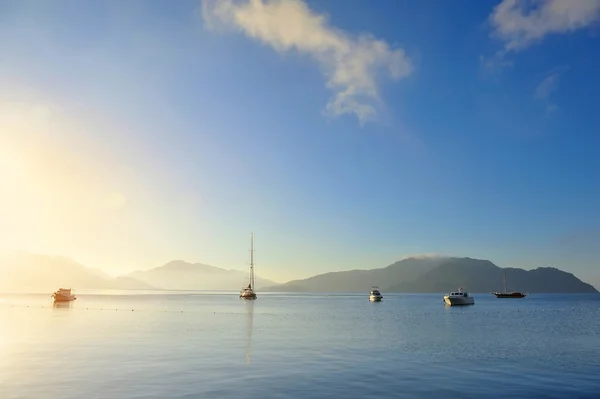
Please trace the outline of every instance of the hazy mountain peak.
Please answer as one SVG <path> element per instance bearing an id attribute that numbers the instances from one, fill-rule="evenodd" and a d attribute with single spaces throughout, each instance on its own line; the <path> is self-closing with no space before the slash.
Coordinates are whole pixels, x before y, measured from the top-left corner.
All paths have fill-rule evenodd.
<path id="1" fill-rule="evenodd" d="M 187 269 L 208 268 L 216 268 L 212 266 L 199 263 L 193 263 L 182 260 L 173 260 L 161 266 L 159 266 L 160 268 L 171 269 Z"/>
<path id="2" fill-rule="evenodd" d="M 22 251 L 12 251 L 8 253 L 3 253 L 0 259 L 0 290 L 4 291 L 37 292 L 52 292 L 61 287 L 70 287 L 76 289 L 152 289 L 151 285 L 132 279 L 123 280 L 113 278 L 100 271 L 88 268 L 68 257 L 36 254 Z"/>
<path id="3" fill-rule="evenodd" d="M 174 260 L 155 268 L 143 271 L 136 271 L 127 275 L 156 287 L 165 289 L 198 290 L 238 290 L 243 286 L 248 285 L 249 272 L 245 271 L 230 269 L 226 269 L 200 263 L 191 263 L 181 260 Z M 272 281 L 264 279 L 259 276 L 255 276 L 256 284 L 258 288 L 265 286 L 277 285 Z"/>

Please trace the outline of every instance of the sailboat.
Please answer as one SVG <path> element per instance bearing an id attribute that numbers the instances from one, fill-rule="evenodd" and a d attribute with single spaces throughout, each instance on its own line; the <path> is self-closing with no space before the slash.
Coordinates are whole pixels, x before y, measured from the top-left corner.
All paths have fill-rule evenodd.
<path id="1" fill-rule="evenodd" d="M 521 292 L 507 292 L 507 286 L 506 273 L 504 273 L 504 292 L 492 292 L 492 294 L 496 296 L 498 298 L 523 298 L 527 295 L 526 294 Z"/>
<path id="2" fill-rule="evenodd" d="M 253 254 L 254 250 L 253 233 L 251 233 L 250 238 L 250 266 L 249 285 L 241 290 L 239 298 L 253 300 L 257 298 L 257 296 L 254 290 L 255 286 L 254 275 L 254 263 Z"/>

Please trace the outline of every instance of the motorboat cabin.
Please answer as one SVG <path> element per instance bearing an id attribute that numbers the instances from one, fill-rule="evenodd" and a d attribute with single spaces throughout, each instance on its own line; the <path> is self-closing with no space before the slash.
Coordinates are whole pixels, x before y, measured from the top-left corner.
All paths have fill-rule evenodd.
<path id="1" fill-rule="evenodd" d="M 474 305 L 474 297 L 470 296 L 468 292 L 463 292 L 461 287 L 458 291 L 449 293 L 444 296 L 444 301 L 447 305 L 451 306 L 468 305 Z"/>
<path id="2" fill-rule="evenodd" d="M 369 300 L 373 302 L 378 302 L 382 300 L 384 298 L 383 297 L 378 287 L 377 286 L 373 286 L 370 292 Z"/>

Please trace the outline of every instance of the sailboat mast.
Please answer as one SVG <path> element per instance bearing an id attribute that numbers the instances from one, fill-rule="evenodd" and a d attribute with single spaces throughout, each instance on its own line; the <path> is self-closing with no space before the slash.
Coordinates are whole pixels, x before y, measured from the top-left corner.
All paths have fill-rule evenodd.
<path id="1" fill-rule="evenodd" d="M 250 278 L 250 282 L 251 288 L 254 288 L 255 284 L 254 283 L 254 261 L 253 254 L 254 250 L 253 237 L 253 233 L 251 233 L 250 240 L 251 247 L 250 252 Z"/>
<path id="2" fill-rule="evenodd" d="M 506 273 L 504 273 L 504 293 L 505 293 L 509 292 L 507 290 L 507 288 Z"/>

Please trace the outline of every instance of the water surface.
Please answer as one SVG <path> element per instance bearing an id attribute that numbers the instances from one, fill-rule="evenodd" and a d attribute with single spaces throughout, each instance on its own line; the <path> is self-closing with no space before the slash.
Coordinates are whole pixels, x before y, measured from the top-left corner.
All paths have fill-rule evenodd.
<path id="1" fill-rule="evenodd" d="M 223 398 L 240 396 L 267 398 L 358 398 L 373 397 L 424 398 L 443 397 L 480 398 L 504 396 L 515 398 L 599 398 L 600 390 L 600 295 L 532 295 L 524 299 L 497 299 L 489 294 L 477 294 L 474 307 L 445 307 L 440 295 L 386 294 L 382 303 L 370 303 L 366 294 L 259 294 L 258 301 L 240 301 L 236 293 L 224 292 L 78 291 L 78 300 L 68 307 L 53 307 L 48 295 L 0 294 L 0 398 Z"/>

